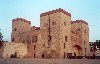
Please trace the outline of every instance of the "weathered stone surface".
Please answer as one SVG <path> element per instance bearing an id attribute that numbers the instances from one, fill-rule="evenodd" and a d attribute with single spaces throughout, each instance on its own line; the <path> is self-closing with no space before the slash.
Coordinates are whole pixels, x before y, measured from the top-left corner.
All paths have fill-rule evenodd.
<path id="1" fill-rule="evenodd" d="M 13 53 L 13 56 L 16 52 L 16 57 L 23 58 L 27 53 L 27 44 L 20 43 L 10 42 L 4 42 L 2 47 L 0 49 L 0 58 L 10 58 Z"/>
<path id="2" fill-rule="evenodd" d="M 40 27 L 34 27 L 36 26 L 31 27 L 31 23 L 25 20 L 18 19 L 18 18 L 13 20 L 12 25 L 12 39 L 14 38 L 15 43 L 16 42 L 20 42 L 27 43 L 28 45 L 28 55 L 26 56 L 31 57 L 33 58 L 35 55 L 35 58 L 43 58 L 41 57 L 48 58 L 67 58 L 68 54 L 69 53 L 73 55 L 74 55 L 75 52 L 77 56 L 82 56 L 86 55 L 84 54 L 89 55 L 89 32 L 88 23 L 82 20 L 71 21 L 71 14 L 67 12 L 62 9 L 57 9 L 55 10 L 44 13 L 43 12 L 40 16 Z M 35 42 L 33 42 L 33 37 L 37 37 L 37 41 Z M 34 46 L 36 46 L 35 50 L 34 51 Z M 16 31 L 14 31 L 14 28 L 16 28 Z M 86 52 L 85 50 L 86 47 Z"/>

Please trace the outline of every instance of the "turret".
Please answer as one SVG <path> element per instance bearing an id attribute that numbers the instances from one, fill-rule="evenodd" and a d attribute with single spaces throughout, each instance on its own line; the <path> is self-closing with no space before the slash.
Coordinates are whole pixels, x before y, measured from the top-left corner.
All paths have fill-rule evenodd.
<path id="1" fill-rule="evenodd" d="M 90 51 L 89 51 L 89 27 L 88 27 L 88 23 L 83 20 L 76 20 L 76 21 L 73 21 L 71 22 L 71 30 L 72 30 L 71 32 L 72 32 L 72 44 L 73 44 L 73 46 L 75 46 L 79 52 L 78 55 L 81 55 L 81 56 L 83 55 L 83 56 L 88 56 Z M 77 38 L 76 39 L 74 38 L 73 37 L 76 37 L 77 36 Z M 74 42 L 74 40 L 78 40 Z M 76 35 L 75 34 L 76 34 Z M 75 35 L 75 36 L 74 35 Z M 74 49 L 75 49 L 75 48 Z M 74 51 L 73 51 L 74 52 Z"/>
<path id="2" fill-rule="evenodd" d="M 31 30 L 31 22 L 22 18 L 15 18 L 17 19 L 13 19 L 12 22 L 12 34 L 11 38 L 12 42 L 18 42 L 18 35 L 24 32 L 27 32 Z"/>

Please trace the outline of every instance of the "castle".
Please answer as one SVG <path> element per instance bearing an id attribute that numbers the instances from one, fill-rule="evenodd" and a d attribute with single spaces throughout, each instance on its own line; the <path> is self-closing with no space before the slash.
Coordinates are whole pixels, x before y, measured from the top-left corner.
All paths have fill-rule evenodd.
<path id="1" fill-rule="evenodd" d="M 36 26 L 31 27 L 31 22 L 22 18 L 17 18 L 12 20 L 12 31 L 11 38 L 12 42 L 16 42 L 17 43 L 21 42 L 27 44 L 28 52 L 26 56 L 32 58 L 67 58 L 69 56 L 88 56 L 90 52 L 89 41 L 89 30 L 88 23 L 83 20 L 81 20 L 71 21 L 71 14 L 60 8 L 52 11 L 51 11 L 40 14 L 40 27 L 34 27 Z"/>

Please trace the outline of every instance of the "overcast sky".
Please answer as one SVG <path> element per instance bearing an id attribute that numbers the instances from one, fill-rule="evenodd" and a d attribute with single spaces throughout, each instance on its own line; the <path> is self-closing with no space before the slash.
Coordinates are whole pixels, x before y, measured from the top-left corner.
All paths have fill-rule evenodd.
<path id="1" fill-rule="evenodd" d="M 33 27 L 33 25 L 36 26 L 40 26 L 40 15 L 41 13 L 49 11 L 55 9 L 61 8 L 65 10 L 70 13 L 71 13 L 72 17 L 72 20 L 77 20 L 82 19 L 86 21 L 86 23 L 87 21 L 89 25 L 89 29 L 90 33 L 89 31 L 90 38 L 89 38 L 90 40 L 88 41 L 94 41 L 100 39 L 100 0 L 0 0 L 0 28 L 2 33 L 4 37 L 3 39 L 7 41 L 10 41 L 11 37 L 12 23 L 12 19 L 19 18 L 24 18 L 30 21 L 31 21 L 32 25 Z"/>

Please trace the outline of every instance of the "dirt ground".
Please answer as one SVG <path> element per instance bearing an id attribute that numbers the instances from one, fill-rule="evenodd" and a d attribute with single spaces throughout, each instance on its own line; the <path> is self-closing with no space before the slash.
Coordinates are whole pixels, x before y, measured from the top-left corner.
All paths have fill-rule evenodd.
<path id="1" fill-rule="evenodd" d="M 21 59 L 15 58 L 17 59 L 13 58 L 15 59 L 0 59 L 0 64 L 100 64 L 100 59 L 31 59 L 25 58 L 26 59 Z"/>

